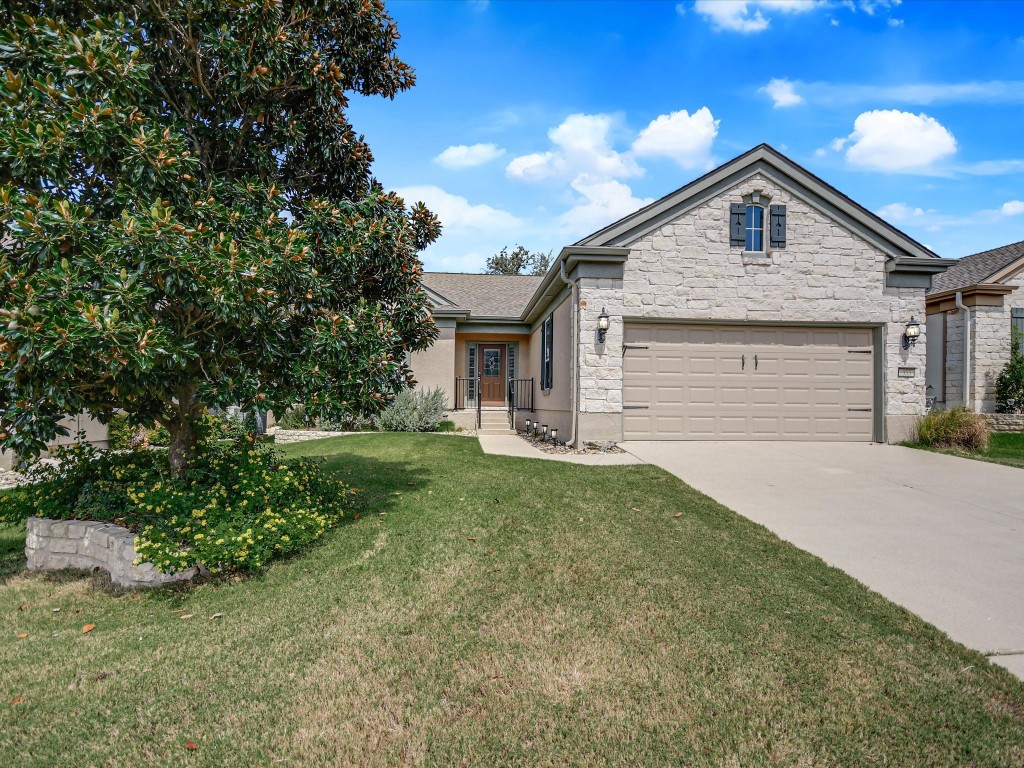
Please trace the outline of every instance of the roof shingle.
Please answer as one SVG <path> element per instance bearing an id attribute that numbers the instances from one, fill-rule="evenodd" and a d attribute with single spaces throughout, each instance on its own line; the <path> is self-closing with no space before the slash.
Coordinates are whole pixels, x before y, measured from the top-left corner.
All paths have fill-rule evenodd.
<path id="1" fill-rule="evenodd" d="M 457 308 L 469 310 L 471 316 L 482 317 L 520 318 L 530 299 L 543 280 L 543 276 L 523 275 L 500 275 L 430 272 L 424 272 L 423 283 L 429 289 L 453 302 Z"/>
<path id="2" fill-rule="evenodd" d="M 943 273 L 936 275 L 932 281 L 932 286 L 928 293 L 933 294 L 946 291 L 957 290 L 973 285 L 985 283 L 987 279 L 1013 262 L 1024 257 L 1024 240 L 994 249 L 963 257 Z"/>

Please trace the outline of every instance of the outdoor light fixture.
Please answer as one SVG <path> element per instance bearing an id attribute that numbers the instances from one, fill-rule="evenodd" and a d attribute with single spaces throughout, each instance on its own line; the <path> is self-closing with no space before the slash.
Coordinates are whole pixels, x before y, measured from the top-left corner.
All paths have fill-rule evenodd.
<path id="1" fill-rule="evenodd" d="M 606 334 L 609 328 L 610 322 L 609 316 L 603 307 L 602 311 L 598 318 L 598 339 L 599 343 L 605 343 Z"/>
<path id="2" fill-rule="evenodd" d="M 532 420 L 528 419 L 526 421 L 526 431 L 528 432 L 531 430 Z"/>
<path id="3" fill-rule="evenodd" d="M 542 432 L 544 437 L 546 438 L 548 433 L 548 426 L 549 425 L 546 424 L 542 425 Z"/>
<path id="4" fill-rule="evenodd" d="M 557 443 L 557 437 L 558 429 L 554 427 L 551 431 L 551 439 L 553 443 Z"/>
<path id="5" fill-rule="evenodd" d="M 920 325 L 913 316 L 906 327 L 902 339 L 902 345 L 904 349 L 908 349 L 916 344 L 921 332 Z"/>

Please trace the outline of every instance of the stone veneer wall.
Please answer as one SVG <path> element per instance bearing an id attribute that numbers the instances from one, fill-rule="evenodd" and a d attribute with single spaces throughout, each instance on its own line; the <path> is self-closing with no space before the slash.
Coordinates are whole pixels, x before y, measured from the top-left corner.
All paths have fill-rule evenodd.
<path id="1" fill-rule="evenodd" d="M 158 572 L 152 563 L 136 564 L 135 535 L 124 527 L 100 522 L 53 519 L 30 517 L 27 522 L 26 548 L 27 567 L 31 570 L 52 570 L 75 569 L 92 571 L 99 568 L 109 573 L 113 584 L 125 587 L 153 587 L 192 579 L 196 574 L 195 567 L 172 575 Z"/>
<path id="2" fill-rule="evenodd" d="M 622 279 L 580 279 L 580 298 L 588 302 L 580 318 L 580 438 L 584 440 L 621 440 L 623 317 L 769 322 L 872 323 L 884 328 L 886 437 L 891 443 L 910 437 L 916 417 L 925 413 L 925 290 L 885 287 L 884 253 L 763 175 L 757 173 L 734 188 L 698 206 L 631 244 Z M 741 248 L 730 247 L 728 227 L 729 204 L 758 189 L 770 203 L 787 205 L 787 247 L 763 257 L 744 256 Z M 912 315 L 922 322 L 922 338 L 909 350 L 901 349 L 902 332 Z M 597 343 L 597 319 L 604 307 L 613 318 L 605 344 Z M 898 378 L 899 366 L 917 369 L 914 378 Z"/>
<path id="3" fill-rule="evenodd" d="M 992 432 L 1009 433 L 1024 433 L 1024 414 L 1006 414 L 986 413 L 984 416 Z"/>

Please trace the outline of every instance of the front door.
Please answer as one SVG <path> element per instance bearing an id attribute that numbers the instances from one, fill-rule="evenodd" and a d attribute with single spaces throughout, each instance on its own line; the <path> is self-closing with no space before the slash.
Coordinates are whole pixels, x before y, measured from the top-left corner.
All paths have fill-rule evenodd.
<path id="1" fill-rule="evenodd" d="M 505 344 L 486 345 L 481 343 L 478 348 L 480 361 L 482 402 L 482 406 L 505 406 L 506 385 L 506 375 Z"/>

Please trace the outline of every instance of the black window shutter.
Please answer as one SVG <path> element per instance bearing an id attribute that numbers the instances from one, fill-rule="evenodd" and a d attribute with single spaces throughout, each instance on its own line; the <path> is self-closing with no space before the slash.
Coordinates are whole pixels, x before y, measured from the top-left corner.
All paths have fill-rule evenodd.
<path id="1" fill-rule="evenodd" d="M 1019 334 L 1024 336 L 1024 308 L 1011 308 L 1011 336 Z M 1024 345 L 1024 337 L 1019 341 Z"/>
<path id="2" fill-rule="evenodd" d="M 732 203 L 730 206 L 730 247 L 743 247 L 745 243 L 746 213 L 745 205 L 741 203 Z"/>
<path id="3" fill-rule="evenodd" d="M 770 205 L 770 247 L 774 248 L 783 249 L 786 247 L 786 207 L 783 205 Z"/>
<path id="4" fill-rule="evenodd" d="M 547 389 L 551 389 L 553 381 L 553 314 L 547 318 L 548 329 L 546 339 L 547 352 L 546 357 L 546 377 Z"/>

